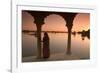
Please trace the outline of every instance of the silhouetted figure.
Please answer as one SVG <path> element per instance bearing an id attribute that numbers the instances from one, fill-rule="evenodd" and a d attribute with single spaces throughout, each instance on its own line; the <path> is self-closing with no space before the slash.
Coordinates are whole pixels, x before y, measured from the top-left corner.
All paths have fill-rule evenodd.
<path id="1" fill-rule="evenodd" d="M 47 33 L 47 32 L 44 33 L 43 42 L 43 58 L 48 58 L 50 55 L 49 42 L 49 37 Z"/>

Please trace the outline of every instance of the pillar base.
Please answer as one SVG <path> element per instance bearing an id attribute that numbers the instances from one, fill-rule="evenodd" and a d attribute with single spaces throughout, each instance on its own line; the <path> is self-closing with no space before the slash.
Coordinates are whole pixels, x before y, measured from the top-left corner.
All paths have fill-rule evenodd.
<path id="1" fill-rule="evenodd" d="M 70 52 L 65 53 L 68 55 L 69 55 L 73 54 Z"/>

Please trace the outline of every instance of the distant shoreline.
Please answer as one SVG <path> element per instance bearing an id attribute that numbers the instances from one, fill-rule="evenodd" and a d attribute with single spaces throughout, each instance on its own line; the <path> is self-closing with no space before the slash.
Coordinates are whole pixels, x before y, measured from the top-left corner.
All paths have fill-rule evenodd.
<path id="1" fill-rule="evenodd" d="M 63 31 L 40 31 L 43 32 L 54 33 L 67 33 L 69 32 Z M 21 31 L 23 32 L 27 32 L 25 33 L 32 32 L 36 32 L 38 31 L 34 31 L 26 30 Z"/>

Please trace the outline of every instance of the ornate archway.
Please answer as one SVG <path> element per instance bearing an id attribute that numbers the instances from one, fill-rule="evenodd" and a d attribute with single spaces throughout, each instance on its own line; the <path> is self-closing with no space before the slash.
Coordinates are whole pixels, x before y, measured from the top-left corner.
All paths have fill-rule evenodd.
<path id="1" fill-rule="evenodd" d="M 68 30 L 68 38 L 67 43 L 68 41 L 67 48 L 67 54 L 71 54 L 71 32 L 73 24 L 73 21 L 77 13 L 63 12 L 50 12 L 36 11 L 30 11 L 24 10 L 33 16 L 35 20 L 34 23 L 36 23 L 37 31 L 37 47 L 38 51 L 37 54 L 37 58 L 41 58 L 41 30 L 43 23 L 44 25 L 44 20 L 47 16 L 51 14 L 55 14 L 59 15 L 64 18 L 65 22 L 66 22 L 66 26 Z"/>

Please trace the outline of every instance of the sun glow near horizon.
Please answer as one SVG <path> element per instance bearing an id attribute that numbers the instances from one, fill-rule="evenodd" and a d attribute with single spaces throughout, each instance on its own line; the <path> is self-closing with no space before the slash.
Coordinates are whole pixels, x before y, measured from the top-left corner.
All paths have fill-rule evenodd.
<path id="1" fill-rule="evenodd" d="M 45 24 L 42 26 L 42 31 L 67 31 L 66 23 L 64 19 L 59 15 L 53 14 L 52 14 L 48 16 L 44 19 Z M 79 15 L 78 13 L 74 19 L 73 24 L 72 31 L 76 31 L 77 33 L 77 31 L 88 30 L 90 27 L 90 14 L 88 13 L 79 13 Z M 34 22 L 34 17 L 32 17 L 29 13 L 25 12 L 22 12 L 22 20 L 23 18 L 22 23 L 22 30 L 37 30 L 36 25 Z"/>

